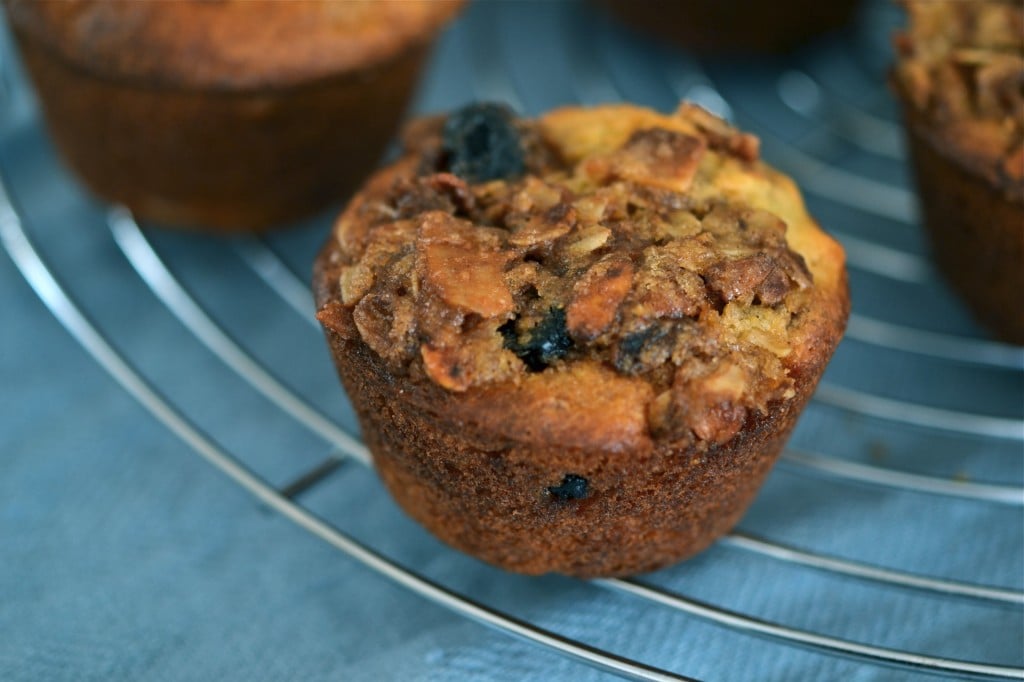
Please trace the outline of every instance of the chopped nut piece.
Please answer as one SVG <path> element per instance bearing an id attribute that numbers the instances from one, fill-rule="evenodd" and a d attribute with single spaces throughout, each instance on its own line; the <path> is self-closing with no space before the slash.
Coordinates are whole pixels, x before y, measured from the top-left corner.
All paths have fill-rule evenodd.
<path id="1" fill-rule="evenodd" d="M 424 280 L 449 304 L 487 318 L 505 315 L 513 311 L 513 300 L 503 280 L 503 270 L 513 254 L 501 250 L 496 237 L 482 229 L 441 212 L 430 212 L 422 216 L 416 242 L 418 260 Z"/>
<path id="2" fill-rule="evenodd" d="M 742 427 L 747 415 L 747 410 L 743 405 L 726 400 L 719 402 L 710 402 L 710 395 L 703 399 L 707 404 L 701 405 L 701 409 L 695 410 L 691 418 L 691 428 L 698 438 L 711 443 L 725 443 L 738 433 Z"/>
<path id="3" fill-rule="evenodd" d="M 609 161 L 609 171 L 616 177 L 638 183 L 685 193 L 692 182 L 707 145 L 702 139 L 666 129 L 655 128 L 637 131 L 622 148 L 613 154 Z"/>
<path id="4" fill-rule="evenodd" d="M 739 366 L 729 363 L 723 363 L 700 382 L 701 387 L 704 392 L 725 400 L 734 401 L 741 399 L 748 389 L 748 378 Z"/>
<path id="5" fill-rule="evenodd" d="M 680 318 L 686 316 L 695 317 L 709 302 L 703 279 L 695 272 L 682 267 L 673 253 L 657 247 L 650 247 L 644 251 L 644 257 L 633 283 L 633 299 L 637 305 L 634 315 L 655 318 Z"/>
<path id="6" fill-rule="evenodd" d="M 361 263 L 356 265 L 342 267 L 339 285 L 342 303 L 348 305 L 354 305 L 368 292 L 374 281 L 374 269 L 365 264 Z"/>
<path id="7" fill-rule="evenodd" d="M 567 309 L 567 324 L 570 334 L 575 338 L 591 340 L 600 335 L 615 319 L 619 305 L 630 291 L 633 274 L 633 265 L 625 256 L 616 255 L 600 261 L 590 268 L 578 281 L 573 291 L 573 298 Z"/>
<path id="8" fill-rule="evenodd" d="M 436 345 L 422 344 L 419 349 L 427 375 L 439 385 L 449 390 L 461 392 L 475 384 L 506 380 L 518 374 L 518 362 L 513 354 L 503 349 L 499 338 L 490 327 L 479 327 L 460 339 L 453 336 L 438 338 Z"/>
<path id="9" fill-rule="evenodd" d="M 337 334 L 343 339 L 356 341 L 360 339 L 360 334 L 353 321 L 350 310 L 337 301 L 329 301 L 316 313 L 316 318 L 324 328 Z"/>
<path id="10" fill-rule="evenodd" d="M 407 359 L 408 348 L 414 347 L 414 334 L 416 326 L 416 311 L 411 299 L 399 296 L 383 287 L 378 286 L 369 294 L 362 298 L 353 311 L 353 318 L 355 325 L 366 344 L 383 358 L 393 362 L 402 363 Z"/>
<path id="11" fill-rule="evenodd" d="M 721 261 L 710 268 L 705 275 L 709 288 L 727 302 L 737 300 L 746 304 L 751 303 L 759 287 L 777 267 L 773 259 L 765 253 L 756 254 L 736 260 Z"/>
<path id="12" fill-rule="evenodd" d="M 583 256 L 597 250 L 606 244 L 612 232 L 607 228 L 599 225 L 595 225 L 584 230 L 578 233 L 576 239 L 568 244 L 566 251 L 572 256 Z"/>
<path id="13" fill-rule="evenodd" d="M 515 230 L 509 238 L 509 243 L 514 246 L 529 247 L 544 243 L 549 243 L 569 232 L 576 223 L 576 215 L 575 210 L 571 205 L 562 203 L 555 205 L 540 214 L 533 216 L 519 229 Z"/>
<path id="14" fill-rule="evenodd" d="M 653 236 L 657 239 L 665 240 L 696 236 L 701 230 L 701 222 L 692 212 L 681 210 L 676 210 L 667 215 L 665 219 L 658 221 L 655 232 Z"/>
<path id="15" fill-rule="evenodd" d="M 697 273 L 704 272 L 712 263 L 716 261 L 718 249 L 714 239 L 709 235 L 705 233 L 694 237 L 686 238 L 671 242 L 662 247 L 662 252 L 667 256 L 672 258 L 678 266 Z"/>
<path id="16" fill-rule="evenodd" d="M 448 197 L 457 211 L 464 214 L 469 213 L 474 208 L 475 198 L 465 181 L 451 173 L 437 173 L 426 178 L 425 181 L 427 185 L 437 192 Z"/>
<path id="17" fill-rule="evenodd" d="M 608 218 L 608 211 L 611 198 L 606 192 L 596 192 L 576 199 L 573 204 L 577 211 L 578 216 L 581 223 L 587 225 L 596 226 Z"/>
<path id="18" fill-rule="evenodd" d="M 756 300 L 765 305 L 774 305 L 782 301 L 787 293 L 792 289 L 791 281 L 786 273 L 780 267 L 774 267 L 754 290 Z"/>
<path id="19" fill-rule="evenodd" d="M 760 143 L 758 138 L 751 134 L 741 132 L 701 107 L 693 104 L 684 103 L 677 109 L 677 114 L 693 122 L 701 132 L 706 134 L 709 146 L 714 149 L 719 149 L 729 152 L 741 160 L 750 162 L 758 160 Z"/>
<path id="20" fill-rule="evenodd" d="M 461 392 L 473 385 L 512 380 L 522 372 L 517 357 L 502 346 L 502 338 L 497 332 L 498 323 L 494 321 L 479 321 L 475 324 L 464 325 L 462 330 L 449 326 L 435 330 L 433 334 L 421 334 L 430 339 L 419 346 L 420 356 L 423 360 L 423 369 L 434 383 L 452 391 Z"/>
<path id="21" fill-rule="evenodd" d="M 765 349 L 778 357 L 786 357 L 791 351 L 788 342 L 787 328 L 790 316 L 789 312 L 782 309 L 778 310 L 761 306 L 745 306 L 735 303 L 730 303 L 724 308 L 720 322 L 733 333 L 737 339 L 747 344 Z"/>
<path id="22" fill-rule="evenodd" d="M 660 394 L 650 406 L 649 413 L 652 429 L 663 437 L 674 439 L 697 438 L 712 444 L 727 442 L 742 428 L 748 412 L 743 400 L 751 388 L 749 375 L 741 366 L 727 360 L 708 364 L 694 359 L 678 369 L 671 389 Z"/>
<path id="23" fill-rule="evenodd" d="M 749 239 L 760 246 L 785 248 L 786 223 L 777 216 L 767 211 L 759 209 L 750 209 L 739 213 L 738 218 L 738 229 Z"/>
<path id="24" fill-rule="evenodd" d="M 520 190 L 514 194 L 511 200 L 511 208 L 516 212 L 528 215 L 537 212 L 544 212 L 562 203 L 564 197 L 562 190 L 535 177 L 527 177 L 524 181 Z"/>
<path id="25" fill-rule="evenodd" d="M 425 344 L 420 347 L 420 351 L 427 374 L 439 385 L 450 390 L 464 391 L 471 385 L 466 380 L 461 368 L 457 363 L 457 360 L 441 350 L 432 348 Z"/>

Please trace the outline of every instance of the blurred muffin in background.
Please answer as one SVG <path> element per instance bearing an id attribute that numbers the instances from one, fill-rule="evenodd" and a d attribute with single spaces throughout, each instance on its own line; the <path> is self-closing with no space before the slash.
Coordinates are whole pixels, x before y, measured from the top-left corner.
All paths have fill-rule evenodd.
<path id="1" fill-rule="evenodd" d="M 129 0 L 71 0 L 64 2 L 5 0 L 7 13 L 56 145 L 87 186 L 106 200 L 125 204 L 140 217 L 162 223 L 228 231 L 259 230 L 311 214 L 349 193 L 376 162 L 395 131 L 434 38 L 463 2 L 459 0 L 332 1 L 328 0 L 180 0 L 173 2 L 137 2 Z"/>
<path id="2" fill-rule="evenodd" d="M 627 23 L 683 47 L 705 53 L 728 52 L 780 52 L 790 49 L 819 35 L 838 28 L 850 22 L 859 0 L 597 0 Z"/>
<path id="3" fill-rule="evenodd" d="M 909 0 L 903 3 L 910 19 L 907 30 L 896 37 L 898 59 L 890 79 L 903 107 L 912 166 L 916 179 L 924 225 L 930 236 L 934 256 L 942 271 L 981 320 L 1004 339 L 1024 345 L 1024 141 L 1024 6 L 1013 0 L 979 0 L 972 2 Z"/>

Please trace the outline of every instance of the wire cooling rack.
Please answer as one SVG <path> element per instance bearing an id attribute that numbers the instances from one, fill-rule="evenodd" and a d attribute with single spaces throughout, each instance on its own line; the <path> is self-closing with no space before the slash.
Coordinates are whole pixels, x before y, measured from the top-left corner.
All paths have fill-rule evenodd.
<path id="1" fill-rule="evenodd" d="M 848 333 L 764 494 L 738 529 L 692 563 L 636 579 L 573 583 L 595 601 L 625 598 L 642 614 L 663 610 L 713 624 L 725 645 L 740 647 L 752 634 L 770 639 L 783 657 L 793 647 L 851 660 L 871 679 L 924 674 L 1024 680 L 1024 486 L 1024 350 L 992 341 L 972 321 L 929 264 L 906 175 L 900 127 L 884 84 L 888 37 L 897 19 L 888 4 L 867 3 L 855 27 L 786 58 L 700 60 L 668 46 L 653 45 L 585 4 L 476 2 L 441 42 L 418 101 L 422 111 L 448 109 L 473 99 L 501 100 L 531 114 L 562 104 L 627 100 L 669 110 L 680 99 L 692 99 L 762 137 L 764 157 L 794 177 L 804 190 L 812 213 L 846 246 L 854 303 Z M 54 161 L 32 99 L 7 44 L 4 54 L 0 149 L 0 236 L 9 257 L 51 313 L 120 386 L 184 443 L 272 509 L 382 576 L 459 615 L 603 670 L 638 679 L 691 679 L 700 649 L 675 658 L 612 650 L 596 630 L 590 637 L 564 635 L 509 606 L 484 603 L 475 596 L 472 580 L 450 581 L 417 569 L 347 528 L 350 520 L 321 517 L 302 503 L 311 489 L 348 484 L 336 474 L 346 460 L 371 464 L 325 357 L 306 280 L 312 257 L 327 232 L 329 216 L 266 238 L 215 239 L 143 229 L 125 209 L 95 207 L 93 216 L 67 215 L 60 197 L 81 191 Z M 250 457 L 180 395 L 163 389 L 167 365 L 188 366 L 193 346 L 212 356 L 234 377 L 215 386 L 227 402 L 263 401 L 259 424 L 269 430 L 295 429 L 321 453 L 306 470 L 281 477 L 283 453 Z M 798 521 L 781 526 L 758 523 L 788 498 L 828 499 L 814 514 L 836 514 L 835 528 L 853 528 L 849 537 L 808 536 Z M 153 359 L 152 338 L 111 315 L 112 304 L 134 310 L 158 304 L 185 334 L 186 341 L 158 347 L 165 360 Z M 772 591 L 738 609 L 709 576 L 748 564 L 763 572 Z M 769 603 L 798 596 L 814 601 L 809 573 L 826 582 L 821 608 L 804 618 L 773 617 Z M 246 329 L 272 314 L 275 330 L 288 336 L 290 352 L 262 347 Z M 106 223 L 68 251 L 62 224 L 99 217 Z M 95 276 L 95 263 L 118 260 L 135 272 L 126 277 Z M 871 605 L 847 620 L 818 618 L 855 601 Z M 876 498 L 902 512 L 894 518 L 874 511 Z M 764 670 L 764 677 L 807 678 L 808 674 Z M 651 635 L 664 644 L 681 635 L 668 629 Z M 889 625 L 871 628 L 872 610 Z M 917 524 L 921 515 L 935 515 L 935 524 Z M 490 571 L 487 580 L 514 580 Z"/>

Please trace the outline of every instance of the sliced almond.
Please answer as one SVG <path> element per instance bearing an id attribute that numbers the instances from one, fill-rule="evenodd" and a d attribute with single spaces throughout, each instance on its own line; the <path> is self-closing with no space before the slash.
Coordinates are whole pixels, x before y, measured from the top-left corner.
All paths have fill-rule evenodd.
<path id="1" fill-rule="evenodd" d="M 487 319 L 510 313 L 513 309 L 513 299 L 504 282 L 504 268 L 514 254 L 500 250 L 500 243 L 493 235 L 468 223 L 441 212 L 430 212 L 422 217 L 416 241 L 417 263 L 424 280 L 444 302 L 464 311 L 476 313 Z"/>
<path id="2" fill-rule="evenodd" d="M 573 256 L 581 256 L 592 252 L 604 246 L 608 241 L 611 235 L 611 230 L 600 225 L 595 225 L 578 232 L 574 240 L 569 243 L 566 247 L 566 252 Z"/>

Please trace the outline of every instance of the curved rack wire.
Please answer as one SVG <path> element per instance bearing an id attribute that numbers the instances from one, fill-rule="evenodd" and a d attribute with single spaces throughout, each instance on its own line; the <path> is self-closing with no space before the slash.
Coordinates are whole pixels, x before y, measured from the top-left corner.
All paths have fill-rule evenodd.
<path id="1" fill-rule="evenodd" d="M 600 669 L 633 679 L 684 680 L 688 678 L 553 632 L 489 606 L 403 566 L 306 509 L 296 499 L 324 479 L 346 458 L 370 466 L 367 447 L 278 376 L 231 336 L 172 269 L 126 210 L 114 208 L 106 215 L 111 239 L 143 284 L 198 342 L 286 416 L 323 442 L 328 451 L 321 462 L 282 487 L 275 487 L 199 428 L 125 357 L 60 283 L 57 273 L 34 243 L 4 176 L 0 173 L 0 241 L 22 275 L 57 320 L 121 386 L 181 440 L 266 505 L 379 574 L 453 612 Z M 696 99 L 763 135 L 769 158 L 796 177 L 811 195 L 916 229 L 913 199 L 909 192 L 817 157 L 832 137 L 893 162 L 903 159 L 898 126 L 883 116 L 858 108 L 829 90 L 807 64 L 797 63 L 778 74 L 776 89 L 779 102 L 815 126 L 797 143 L 776 135 L 728 97 L 702 63 L 676 56 L 663 65 L 662 78 L 672 96 Z M 645 605 L 670 609 L 731 629 L 822 652 L 877 664 L 936 674 L 1024 680 L 1024 667 L 966 660 L 868 644 L 794 627 L 676 593 L 645 580 L 598 580 L 589 584 L 639 600 Z M 1024 591 L 929 576 L 813 551 L 737 530 L 718 544 L 734 551 L 888 589 L 905 589 L 936 597 L 965 599 L 995 608 L 1021 610 Z M 790 450 L 783 455 L 782 465 L 802 474 L 914 495 L 938 495 L 974 504 L 1024 507 L 1024 488 L 1014 484 L 976 482 L 852 461 L 841 456 Z M 949 409 L 826 382 L 814 397 L 819 405 L 898 426 L 1013 443 L 1024 441 L 1024 419 Z M 985 371 L 1018 372 L 1024 367 L 1024 351 L 987 340 L 899 324 L 854 311 L 847 336 L 865 344 Z M 499 55 L 502 36 L 492 32 L 508 8 L 486 2 L 476 12 L 474 29 L 458 33 L 476 97 L 503 100 L 525 111 L 524 98 Z M 268 241 L 253 238 L 233 241 L 236 257 L 301 319 L 301 333 L 318 334 L 307 286 Z M 600 48 L 616 41 L 603 19 L 589 27 L 599 40 L 566 40 L 564 55 L 576 99 L 586 104 L 626 98 Z M 852 267 L 914 287 L 930 286 L 935 280 L 927 261 L 915 253 L 851 233 L 842 235 Z M 13 91 L 5 71 L 6 99 Z"/>

